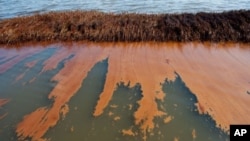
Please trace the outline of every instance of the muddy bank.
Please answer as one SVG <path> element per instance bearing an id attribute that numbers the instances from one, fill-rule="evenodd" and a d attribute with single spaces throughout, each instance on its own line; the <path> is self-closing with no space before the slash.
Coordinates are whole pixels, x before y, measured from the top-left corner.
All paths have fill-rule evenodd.
<path id="1" fill-rule="evenodd" d="M 0 21 L 0 44 L 10 44 L 33 41 L 73 41 L 86 40 L 102 42 L 103 41 L 182 41 L 211 41 L 215 42 L 222 41 L 245 42 L 250 42 L 250 10 L 241 10 L 237 11 L 232 11 L 220 13 L 175 14 L 120 14 L 104 13 L 92 11 L 51 12 L 49 13 L 38 15 L 8 19 Z"/>

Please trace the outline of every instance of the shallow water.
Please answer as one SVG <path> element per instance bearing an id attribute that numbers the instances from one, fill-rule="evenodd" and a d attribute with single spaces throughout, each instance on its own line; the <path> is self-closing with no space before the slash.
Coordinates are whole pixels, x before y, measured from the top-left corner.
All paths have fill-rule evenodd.
<path id="1" fill-rule="evenodd" d="M 72 140 L 136 140 L 146 140 L 151 141 L 174 140 L 218 141 L 229 140 L 228 132 L 229 124 L 250 124 L 249 108 L 250 98 L 248 93 L 250 81 L 249 64 L 250 50 L 248 44 L 174 43 L 84 43 L 68 43 L 28 45 L 14 49 L 0 48 L 0 128 L 0 140 L 51 139 L 51 141 Z"/>
<path id="2" fill-rule="evenodd" d="M 236 0 L 238 1 L 232 0 L 136 0 L 138 1 L 132 0 L 119 1 L 117 0 L 94 0 L 90 1 L 74 0 L 75 1 L 69 0 L 45 0 L 39 1 L 27 0 L 23 1 L 9 0 L 0 0 L 0 19 L 2 19 L 31 14 L 51 11 L 74 10 L 96 10 L 106 12 L 112 12 L 119 13 L 123 12 L 146 13 L 176 13 L 189 12 L 193 13 L 200 12 L 219 12 L 231 10 L 245 9 L 249 9 L 250 5 L 249 0 Z"/>

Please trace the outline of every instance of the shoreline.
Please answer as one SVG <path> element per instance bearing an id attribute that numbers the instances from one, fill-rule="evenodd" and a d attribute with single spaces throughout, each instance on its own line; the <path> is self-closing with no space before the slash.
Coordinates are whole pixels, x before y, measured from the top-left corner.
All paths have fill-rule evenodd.
<path id="1" fill-rule="evenodd" d="M 206 13 L 202 12 L 194 14 L 185 13 L 181 14 L 144 14 L 126 13 L 120 14 L 106 13 L 94 11 L 76 11 L 52 12 L 8 19 L 0 20 L 0 45 L 47 41 L 51 42 L 66 41 L 82 41 L 107 42 L 135 42 L 148 41 L 165 42 L 169 41 L 186 42 L 194 41 L 209 42 L 237 42 L 250 43 L 250 10 L 239 10 L 237 11 L 231 11 L 219 13 Z"/>

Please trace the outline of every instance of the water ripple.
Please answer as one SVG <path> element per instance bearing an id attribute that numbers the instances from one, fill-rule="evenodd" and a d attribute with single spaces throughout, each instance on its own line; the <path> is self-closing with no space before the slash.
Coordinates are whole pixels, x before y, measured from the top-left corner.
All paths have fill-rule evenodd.
<path id="1" fill-rule="evenodd" d="M 50 11 L 75 10 L 97 10 L 105 12 L 112 12 L 119 13 L 124 12 L 147 13 L 176 13 L 189 12 L 193 13 L 200 12 L 218 12 L 232 10 L 245 9 L 249 9 L 250 5 L 249 0 L 237 0 L 239 1 L 231 0 L 197 0 L 140 0 L 125 0 L 121 1 L 117 0 L 97 0 L 87 1 L 77 0 L 73 1 L 69 0 L 45 0 L 41 1 L 27 0 L 23 1 L 13 0 L 0 0 L 0 19 L 10 18 L 19 16 L 28 15 L 36 13 L 40 13 Z"/>

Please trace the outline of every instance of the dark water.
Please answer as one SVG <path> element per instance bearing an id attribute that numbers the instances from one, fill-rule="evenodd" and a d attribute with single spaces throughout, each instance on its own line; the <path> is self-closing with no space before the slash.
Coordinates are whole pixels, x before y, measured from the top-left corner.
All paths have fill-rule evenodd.
<path id="1" fill-rule="evenodd" d="M 8 18 L 36 13 L 51 11 L 74 10 L 96 10 L 106 12 L 113 12 L 117 13 L 124 12 L 147 13 L 175 13 L 190 12 L 194 13 L 203 11 L 204 12 L 218 12 L 231 10 L 244 9 L 250 9 L 250 4 L 249 0 L 126 0 L 122 1 L 116 0 L 94 0 L 90 1 L 76 0 L 44 0 L 40 1 L 28 0 L 0 0 L 0 19 Z"/>

